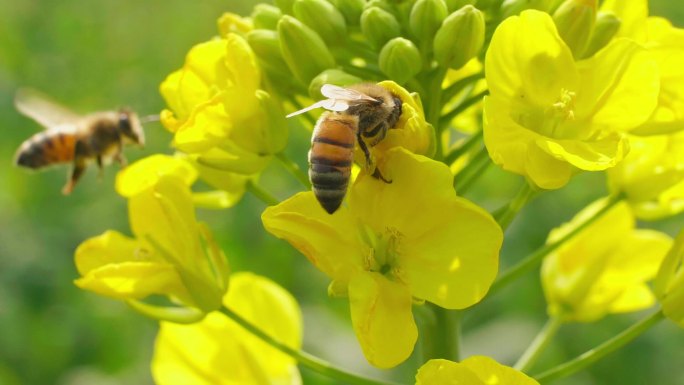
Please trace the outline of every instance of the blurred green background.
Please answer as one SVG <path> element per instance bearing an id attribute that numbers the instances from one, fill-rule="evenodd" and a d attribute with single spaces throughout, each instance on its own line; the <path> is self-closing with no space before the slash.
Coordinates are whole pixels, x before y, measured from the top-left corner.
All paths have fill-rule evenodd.
<path id="1" fill-rule="evenodd" d="M 129 105 L 144 115 L 164 108 L 157 90 L 165 75 L 181 66 L 188 48 L 216 34 L 215 20 L 226 10 L 247 15 L 256 0 L 217 1 L 157 0 L 136 1 L 104 0 L 17 1 L 0 0 L 0 110 L 2 139 L 0 143 L 0 367 L 0 385 L 152 384 L 149 367 L 157 324 L 135 313 L 123 304 L 77 289 L 72 282 L 77 276 L 73 262 L 73 251 L 80 242 L 109 228 L 129 233 L 125 200 L 114 193 L 113 184 L 116 167 L 108 168 L 102 180 L 90 169 L 72 195 L 66 198 L 59 193 L 67 175 L 65 167 L 37 174 L 12 166 L 15 149 L 40 127 L 16 113 L 11 103 L 16 87 L 28 86 L 41 90 L 81 113 Z M 326 295 L 327 279 L 287 244 L 266 234 L 259 221 L 262 203 L 248 195 L 237 207 L 226 211 L 200 213 L 201 218 L 210 224 L 235 270 L 250 270 L 276 280 L 296 296 L 305 312 L 305 348 L 344 367 L 373 375 L 383 375 L 366 364 L 351 331 L 346 300 L 329 300 Z M 511 365 L 544 322 L 544 303 L 536 272 L 501 294 L 469 311 L 464 321 L 466 354 L 486 354 Z M 570 385 L 684 384 L 684 333 L 666 321 L 634 343 L 584 372 L 556 383 Z M 606 193 L 602 174 L 578 176 L 566 189 L 546 194 L 529 206 L 511 228 L 504 246 L 502 265 L 509 265 L 542 244 L 549 229 L 570 218 L 580 208 Z M 547 367 L 576 355 L 610 337 L 644 315 L 612 316 L 594 325 L 570 325 L 562 331 L 540 362 L 538 368 Z M 521 181 L 492 167 L 469 198 L 492 210 L 512 196 Z M 153 123 L 147 127 L 148 145 L 144 150 L 130 149 L 125 153 L 131 161 L 156 152 L 169 152 L 170 135 Z M 297 190 L 297 184 L 276 164 L 263 177 L 282 200 Z M 684 25 L 684 8 L 679 1 L 651 0 L 652 14 L 667 16 L 680 26 Z M 308 132 L 293 130 L 289 153 L 304 167 Z M 674 234 L 683 223 L 682 216 L 652 225 Z M 330 384 L 334 383 L 303 369 L 305 384 Z M 408 376 L 417 368 L 413 359 L 389 375 Z"/>

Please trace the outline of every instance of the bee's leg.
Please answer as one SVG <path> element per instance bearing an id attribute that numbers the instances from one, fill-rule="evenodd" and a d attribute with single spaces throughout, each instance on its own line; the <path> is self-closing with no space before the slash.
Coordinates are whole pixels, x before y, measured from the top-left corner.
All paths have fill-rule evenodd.
<path id="1" fill-rule="evenodd" d="M 376 145 L 386 137 L 387 132 L 389 128 L 389 124 L 385 121 L 381 121 L 373 130 L 364 132 L 362 136 L 372 138 L 368 144 L 371 148 Z"/>
<path id="2" fill-rule="evenodd" d="M 123 168 L 127 166 L 127 160 L 123 154 L 123 142 L 119 141 L 117 153 L 115 154 L 114 159 L 119 165 Z"/>
<path id="3" fill-rule="evenodd" d="M 366 161 L 366 167 L 369 169 L 372 163 L 371 160 L 371 155 L 369 150 L 364 140 L 363 139 L 360 130 L 357 134 L 357 143 L 358 141 L 360 147 L 364 154 Z"/>
<path id="4" fill-rule="evenodd" d="M 64 187 L 63 186 L 62 192 L 64 195 L 68 195 L 72 192 L 75 185 L 82 175 L 85 170 L 87 165 L 86 161 L 87 159 L 85 155 L 84 156 L 85 148 L 81 142 L 77 142 L 76 144 L 74 157 L 73 168 L 69 179 Z"/>
<path id="5" fill-rule="evenodd" d="M 117 163 L 123 168 L 127 166 L 127 160 L 123 154 L 124 153 L 119 152 L 114 158 Z"/>
<path id="6" fill-rule="evenodd" d="M 379 170 L 380 169 L 376 167 L 372 175 L 372 177 L 373 177 L 382 181 L 388 184 L 392 183 L 392 180 L 389 180 L 384 177 Z"/>
<path id="7" fill-rule="evenodd" d="M 369 149 L 362 137 L 360 132 L 357 136 L 357 140 L 361 148 L 364 153 L 366 160 L 366 165 L 370 170 L 372 163 Z M 380 171 L 376 166 L 374 169 L 372 174 L 371 174 L 374 178 L 379 179 L 386 183 L 391 183 L 391 180 L 387 180 L 387 179 L 383 177 Z M 382 135 L 384 138 L 384 132 L 386 132 L 385 128 Z"/>
<path id="8" fill-rule="evenodd" d="M 96 161 L 98 168 L 98 178 L 101 179 L 103 178 L 103 160 L 101 155 L 99 155 L 96 157 Z"/>

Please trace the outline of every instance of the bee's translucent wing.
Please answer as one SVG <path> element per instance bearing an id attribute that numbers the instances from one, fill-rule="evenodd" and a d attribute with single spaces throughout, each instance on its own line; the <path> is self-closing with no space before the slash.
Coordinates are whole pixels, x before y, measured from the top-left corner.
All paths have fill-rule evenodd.
<path id="1" fill-rule="evenodd" d="M 38 91 L 25 88 L 17 90 L 15 97 L 15 106 L 19 112 L 35 121 L 41 125 L 48 129 L 74 122 L 78 120 L 80 116 L 68 109 L 53 101 L 48 97 Z"/>
<path id="2" fill-rule="evenodd" d="M 371 101 L 375 101 L 375 99 L 367 95 L 360 92 L 354 90 L 333 85 L 329 84 L 324 84 L 321 88 L 321 93 L 328 98 L 333 99 L 337 99 L 351 101 L 366 100 Z"/>
<path id="3" fill-rule="evenodd" d="M 323 100 L 315 103 L 305 108 L 287 115 L 287 118 L 301 114 L 316 108 L 324 108 L 328 110 L 337 112 L 346 111 L 350 106 L 350 102 L 369 101 L 375 102 L 376 99 L 357 91 L 329 84 L 324 84 L 321 88 L 321 93 L 329 99 Z"/>
<path id="4" fill-rule="evenodd" d="M 346 100 L 330 99 L 325 99 L 302 109 L 289 114 L 285 117 L 289 118 L 309 111 L 318 108 L 324 108 L 328 110 L 333 111 L 339 112 L 347 110 L 349 108 L 349 104 Z"/>

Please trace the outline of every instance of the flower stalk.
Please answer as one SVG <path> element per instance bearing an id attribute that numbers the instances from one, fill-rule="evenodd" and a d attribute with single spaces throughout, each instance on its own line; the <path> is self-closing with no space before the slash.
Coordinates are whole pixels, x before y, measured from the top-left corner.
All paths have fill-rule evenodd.
<path id="1" fill-rule="evenodd" d="M 545 349 L 557 333 L 563 323 L 560 317 L 551 317 L 540 331 L 531 344 L 519 359 L 514 366 L 514 368 L 523 372 L 528 372 L 536 362 L 540 355 Z"/>
<path id="2" fill-rule="evenodd" d="M 659 310 L 640 321 L 621 333 L 597 347 L 582 354 L 576 358 L 549 370 L 533 376 L 538 381 L 543 384 L 549 383 L 554 380 L 568 376 L 588 366 L 612 353 L 628 344 L 662 320 L 664 319 L 663 311 Z"/>
<path id="3" fill-rule="evenodd" d="M 556 242 L 549 243 L 541 247 L 524 259 L 500 275 L 489 290 L 489 295 L 496 293 L 501 289 L 515 280 L 528 272 L 544 259 L 548 255 L 602 216 L 618 203 L 624 199 L 623 195 L 619 194 L 610 197 L 605 203 L 603 207 L 592 216 Z"/>
<path id="4" fill-rule="evenodd" d="M 273 338 L 227 307 L 220 308 L 220 312 L 252 334 L 264 342 L 283 353 L 293 358 L 303 366 L 323 375 L 351 385 L 398 385 L 398 384 L 366 378 L 340 369 L 328 362 L 306 352 L 292 348 Z"/>

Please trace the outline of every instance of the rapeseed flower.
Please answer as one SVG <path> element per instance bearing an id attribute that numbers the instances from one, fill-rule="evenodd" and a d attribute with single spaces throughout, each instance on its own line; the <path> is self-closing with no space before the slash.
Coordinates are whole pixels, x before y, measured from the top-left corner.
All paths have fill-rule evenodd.
<path id="1" fill-rule="evenodd" d="M 393 181 L 389 184 L 363 173 L 358 176 L 349 194 L 349 202 L 332 215 L 325 212 L 318 203 L 312 192 L 299 193 L 278 205 L 267 208 L 262 216 L 265 228 L 275 236 L 285 239 L 301 252 L 319 269 L 332 279 L 329 289 L 330 295 L 349 296 L 353 327 L 367 360 L 376 367 L 389 368 L 399 364 L 409 356 L 417 339 L 417 330 L 412 314 L 414 300 L 426 300 L 448 309 L 461 309 L 471 306 L 483 298 L 496 275 L 499 251 L 503 236 L 500 228 L 486 211 L 466 200 L 455 196 L 452 184 L 453 176 L 446 165 L 412 153 L 402 148 L 394 148 L 387 152 L 381 165 L 384 175 Z"/>
<path id="2" fill-rule="evenodd" d="M 634 40 L 643 45 L 656 63 L 660 77 L 660 89 L 657 107 L 648 120 L 634 130 L 634 134 L 645 135 L 661 134 L 677 131 L 684 129 L 684 92 L 681 85 L 684 81 L 684 71 L 681 70 L 684 65 L 684 30 L 673 26 L 669 20 L 659 17 L 648 16 L 648 2 L 644 0 L 629 1 L 607 0 L 602 6 L 603 10 L 614 13 L 620 18 L 621 24 L 618 35 Z"/>
<path id="3" fill-rule="evenodd" d="M 684 211 L 684 133 L 674 133 L 674 134 L 643 137 L 630 136 L 631 149 L 627 157 L 613 169 L 608 170 L 608 182 L 611 189 L 616 193 L 624 193 L 627 200 L 638 218 L 648 220 L 654 220 L 674 215 Z"/>
<path id="4" fill-rule="evenodd" d="M 104 296 L 125 300 L 135 308 L 151 317 L 172 320 L 176 322 L 192 322 L 202 318 L 205 313 L 217 309 L 228 285 L 228 266 L 223 254 L 214 242 L 210 232 L 196 221 L 190 186 L 195 175 L 192 168 L 182 160 L 159 155 L 136 163 L 121 172 L 117 178 L 117 190 L 128 199 L 129 217 L 133 238 L 111 230 L 85 241 L 77 248 L 75 255 L 76 266 L 82 277 L 75 281 L 77 286 Z M 176 306 L 162 307 L 148 304 L 140 301 L 152 295 L 166 296 Z"/>
<path id="5" fill-rule="evenodd" d="M 419 370 L 416 376 L 416 385 L 520 385 L 538 385 L 538 382 L 524 374 L 510 367 L 505 366 L 486 356 L 473 356 L 458 363 L 442 359 L 433 359 L 424 364 Z"/>
<path id="6" fill-rule="evenodd" d="M 627 204 L 621 201 L 601 217 L 566 242 L 544 260 L 541 276 L 549 314 L 564 321 L 581 322 L 593 322 L 610 313 L 621 313 L 642 310 L 654 304 L 655 298 L 646 282 L 655 277 L 657 270 L 672 242 L 666 234 L 652 230 L 635 229 L 635 220 Z M 603 201 L 597 201 L 580 212 L 568 223 L 552 231 L 547 242 L 553 242 L 563 237 L 598 211 L 602 205 Z"/>
<path id="7" fill-rule="evenodd" d="M 540 11 L 530 10 L 502 22 L 494 33 L 485 61 L 487 83 L 491 94 L 485 99 L 484 116 L 484 139 L 490 155 L 494 162 L 509 171 L 523 175 L 539 187 L 547 189 L 559 188 L 566 184 L 572 175 L 580 170 L 599 171 L 615 166 L 628 152 L 628 142 L 623 133 L 644 123 L 651 115 L 656 105 L 659 88 L 659 78 L 656 64 L 646 55 L 638 44 L 625 39 L 616 40 L 587 60 L 575 62 L 569 49 L 560 37 L 550 16 Z"/>
<path id="8" fill-rule="evenodd" d="M 191 160 L 205 167 L 201 168 L 200 177 L 204 179 L 206 174 L 223 174 L 218 179 L 231 180 L 229 184 L 222 186 L 214 182 L 209 183 L 226 189 L 234 198 L 243 195 L 247 180 L 257 174 L 268 165 L 273 155 L 283 149 L 287 141 L 287 127 L 280 104 L 261 88 L 261 72 L 254 54 L 244 37 L 234 33 L 227 33 L 224 38 L 217 38 L 197 45 L 190 50 L 183 68 L 170 74 L 160 86 L 161 93 L 170 108 L 162 112 L 161 119 L 165 127 L 174 133 L 174 147 L 188 155 Z M 213 172 L 205 168 L 214 168 Z"/>
<path id="9" fill-rule="evenodd" d="M 277 350 L 255 337 L 221 313 L 215 312 L 209 314 L 200 322 L 190 325 L 181 325 L 162 321 L 156 340 L 152 365 L 152 373 L 157 385 L 261 385 L 266 384 L 301 385 L 301 378 L 294 359 Z M 295 350 L 301 348 L 302 324 L 300 311 L 295 300 L 287 291 L 268 279 L 250 273 L 243 272 L 232 275 L 230 288 L 223 298 L 223 304 L 261 330 Z"/>

